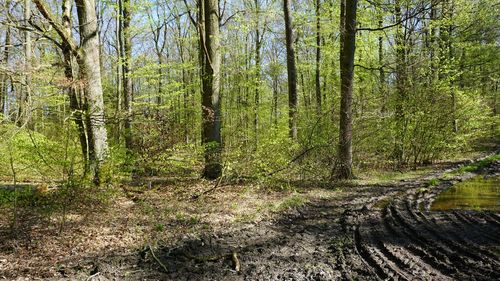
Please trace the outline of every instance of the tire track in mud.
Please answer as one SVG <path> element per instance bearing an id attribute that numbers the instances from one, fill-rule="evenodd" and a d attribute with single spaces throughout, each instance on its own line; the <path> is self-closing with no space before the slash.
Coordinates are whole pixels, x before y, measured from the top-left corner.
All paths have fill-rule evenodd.
<path id="1" fill-rule="evenodd" d="M 441 185 L 430 191 L 411 188 L 405 192 L 396 194 L 382 208 L 377 209 L 374 204 L 368 204 L 361 210 L 356 210 L 357 214 L 344 219 L 351 227 L 353 235 L 352 251 L 346 254 L 344 267 L 350 269 L 343 273 L 345 279 L 350 279 L 354 276 L 361 280 L 375 279 L 382 280 L 500 280 L 500 217 L 498 212 L 487 211 L 483 212 L 457 210 L 453 211 L 430 211 L 430 204 L 442 190 L 452 185 L 453 181 L 444 181 Z M 493 165 L 495 174 L 499 171 L 499 162 Z"/>
<path id="2" fill-rule="evenodd" d="M 433 187 L 425 186 L 430 178 L 440 178 L 440 171 L 421 178 L 382 185 L 365 185 L 355 186 L 337 198 L 313 201 L 269 221 L 250 224 L 218 233 L 209 232 L 198 237 L 190 238 L 156 249 L 156 256 L 170 270 L 163 273 L 159 263 L 147 255 L 134 263 L 130 270 L 140 269 L 150 274 L 152 280 L 304 280 L 444 280 L 500 280 L 500 217 L 498 212 L 446 211 L 431 211 L 430 206 L 439 193 L 461 179 L 441 180 L 440 185 Z M 239 272 L 235 272 L 228 258 L 214 260 L 209 257 L 224 257 L 233 252 L 237 252 L 242 265 Z M 500 161 L 499 160 L 487 174 L 500 175 Z M 113 280 L 144 280 L 140 276 L 117 278 Z M 116 271 L 125 272 L 115 266 Z"/>

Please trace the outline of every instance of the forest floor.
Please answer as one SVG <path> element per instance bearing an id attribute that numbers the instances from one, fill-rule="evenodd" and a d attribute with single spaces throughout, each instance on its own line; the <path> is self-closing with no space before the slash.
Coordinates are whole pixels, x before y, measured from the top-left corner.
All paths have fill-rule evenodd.
<path id="1" fill-rule="evenodd" d="M 65 213 L 64 218 L 53 215 L 49 217 L 29 216 L 23 219 L 16 237 L 9 233 L 8 219 L 0 216 L 0 280 L 256 280 L 498 280 L 500 276 L 500 213 L 481 211 L 429 211 L 430 204 L 441 191 L 457 182 L 476 176 L 500 177 L 500 159 L 474 172 L 457 173 L 453 172 L 462 163 L 444 163 L 385 180 L 358 180 L 353 183 L 324 184 L 311 182 L 289 183 L 282 189 L 271 189 L 251 184 L 221 184 L 217 189 L 193 200 L 193 196 L 211 188 L 213 184 L 194 179 L 149 179 L 139 184 L 123 187 L 124 191 L 115 194 L 109 205 Z"/>

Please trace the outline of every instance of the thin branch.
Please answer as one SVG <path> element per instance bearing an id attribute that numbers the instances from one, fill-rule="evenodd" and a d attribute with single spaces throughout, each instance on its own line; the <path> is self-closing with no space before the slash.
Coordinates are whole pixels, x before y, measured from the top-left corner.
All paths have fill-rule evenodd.
<path id="1" fill-rule="evenodd" d="M 394 27 L 399 25 L 415 17 L 420 14 L 429 10 L 432 9 L 432 6 L 427 6 L 429 7 L 425 7 L 420 10 L 419 10 L 395 23 L 385 26 L 376 28 L 372 28 L 366 27 L 367 28 L 360 27 L 362 28 L 357 28 L 356 31 L 380 31 Z"/>
<path id="2" fill-rule="evenodd" d="M 221 28 L 223 26 L 224 26 L 233 18 L 238 14 L 243 12 L 245 11 L 239 10 L 237 11 L 233 14 L 227 18 L 226 19 L 224 22 L 220 23 Z"/>
<path id="3" fill-rule="evenodd" d="M 187 2 L 187 0 L 183 0 L 184 3 L 186 7 L 188 16 L 189 16 L 190 20 L 195 27 L 197 26 L 197 22 L 194 18 L 191 13 L 190 8 Z"/>
<path id="4" fill-rule="evenodd" d="M 148 247 L 150 251 L 151 254 L 155 260 L 163 269 L 165 273 L 169 273 L 169 271 L 165 265 L 165 264 L 162 263 L 154 253 L 154 251 L 151 246 L 152 245 L 148 245 Z"/>
<path id="5" fill-rule="evenodd" d="M 365 69 L 365 70 L 369 70 L 373 71 L 377 70 L 377 71 L 383 68 L 385 66 L 375 67 L 368 67 L 358 64 L 354 64 L 355 67 L 359 67 Z"/>

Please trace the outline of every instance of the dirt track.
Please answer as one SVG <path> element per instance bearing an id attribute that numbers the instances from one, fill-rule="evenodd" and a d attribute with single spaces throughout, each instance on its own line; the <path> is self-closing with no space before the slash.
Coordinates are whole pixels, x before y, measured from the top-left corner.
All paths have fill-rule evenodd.
<path id="1" fill-rule="evenodd" d="M 164 246 L 156 249 L 146 248 L 138 254 L 130 256 L 110 256 L 83 262 L 79 265 L 80 271 L 68 272 L 70 281 L 80 277 L 84 280 L 94 274 L 89 280 L 499 280 L 500 213 L 491 212 L 452 211 L 448 212 L 429 211 L 430 204 L 438 193 L 455 182 L 474 175 L 470 174 L 450 180 L 442 180 L 439 186 L 422 189 L 429 179 L 441 176 L 442 172 L 437 172 L 417 180 L 384 186 L 360 186 L 351 188 L 336 199 L 315 201 L 275 220 L 247 226 L 240 229 L 229 229 L 224 233 L 210 233 L 199 239 L 186 239 L 175 245 Z M 478 173 L 488 176 L 500 176 L 500 163 L 498 161 Z M 235 271 L 233 253 L 237 254 L 241 267 L 239 272 Z"/>
<path id="2" fill-rule="evenodd" d="M 430 203 L 440 190 L 450 185 L 450 181 L 429 192 L 419 192 L 413 189 L 406 192 L 400 196 L 396 196 L 393 201 L 379 211 L 370 211 L 351 221 L 358 222 L 353 224 L 353 249 L 347 252 L 347 257 L 345 263 L 350 269 L 344 272 L 347 277 L 350 270 L 354 274 L 366 271 L 362 279 L 427 280 L 496 280 L 500 279 L 498 247 L 500 242 L 500 218 L 498 214 L 493 212 L 447 211 L 429 211 Z M 353 261 L 362 260 L 361 265 Z"/>

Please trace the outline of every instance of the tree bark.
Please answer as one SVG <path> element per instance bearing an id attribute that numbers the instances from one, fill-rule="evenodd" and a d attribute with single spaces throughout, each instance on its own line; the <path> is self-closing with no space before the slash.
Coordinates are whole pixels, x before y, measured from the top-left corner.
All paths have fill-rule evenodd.
<path id="1" fill-rule="evenodd" d="M 320 116 L 322 110 L 321 87 L 321 16 L 320 12 L 321 6 L 321 0 L 316 0 L 315 6 L 316 10 L 316 66 L 315 79 L 316 107 L 317 115 Z"/>
<path id="2" fill-rule="evenodd" d="M 341 7 L 343 4 L 345 8 L 341 10 L 341 19 L 344 18 L 341 31 L 341 37 L 342 39 L 340 63 L 341 89 L 340 124 L 338 152 L 338 160 L 334 172 L 334 176 L 338 179 L 349 179 L 353 178 L 352 161 L 352 103 L 353 87 L 354 67 L 356 24 L 357 0 L 341 0 Z"/>
<path id="3" fill-rule="evenodd" d="M 122 130 L 122 120 L 121 120 L 123 100 L 123 77 L 123 58 L 124 54 L 122 41 L 123 43 L 122 18 L 122 0 L 117 0 L 116 23 L 116 48 L 117 54 L 116 77 L 116 113 L 115 115 L 117 119 L 116 122 L 117 128 L 115 133 L 117 142 L 120 143 L 121 136 Z"/>
<path id="4" fill-rule="evenodd" d="M 382 99 L 381 113 L 385 115 L 387 103 L 387 95 L 385 89 L 385 83 L 386 81 L 384 67 L 384 55 L 383 36 L 381 31 L 378 37 L 378 52 L 379 74 L 379 93 Z M 379 9 L 378 14 L 378 28 L 382 28 L 383 26 L 383 13 L 382 9 Z"/>
<path id="5" fill-rule="evenodd" d="M 204 55 L 202 79 L 203 88 L 202 97 L 202 126 L 203 128 L 202 141 L 205 151 L 205 165 L 203 173 L 203 177 L 210 179 L 215 179 L 221 176 L 222 172 L 221 155 L 221 134 L 220 103 L 219 99 L 220 91 L 220 66 L 221 62 L 220 45 L 218 5 L 218 0 L 202 0 L 204 4 L 204 35 L 201 48 Z"/>
<path id="6" fill-rule="evenodd" d="M 123 80 L 123 88 L 124 108 L 126 112 L 124 127 L 125 146 L 127 150 L 127 153 L 131 154 L 133 149 L 132 119 L 133 117 L 132 103 L 133 99 L 132 87 L 131 68 L 132 47 L 130 26 L 131 20 L 131 0 L 123 0 L 122 4 L 123 44 L 124 55 L 123 60 L 123 70 L 122 74 Z"/>
<path id="7" fill-rule="evenodd" d="M 260 24 L 260 5 L 259 0 L 255 0 L 256 18 L 255 41 L 255 90 L 254 97 L 255 101 L 254 112 L 254 126 L 255 144 L 255 148 L 257 148 L 258 144 L 259 116 L 260 91 L 261 67 L 261 62 L 260 55 L 261 51 Z"/>
<path id="8" fill-rule="evenodd" d="M 62 41 L 62 50 L 64 61 L 64 69 L 65 77 L 69 85 L 68 90 L 68 94 L 70 103 L 70 107 L 74 121 L 77 127 L 84 163 L 84 173 L 87 173 L 89 168 L 88 161 L 89 158 L 88 153 L 88 140 L 84 120 L 82 113 L 83 107 L 77 94 L 78 90 L 74 82 L 75 77 L 73 65 L 73 56 L 71 51 L 71 47 L 66 41 Z M 69 35 L 71 35 L 71 26 L 72 28 L 71 20 L 72 0 L 64 0 L 62 3 L 62 25 L 65 31 Z"/>
<path id="9" fill-rule="evenodd" d="M 276 74 L 275 76 L 272 76 L 272 92 L 273 90 L 272 97 L 272 109 L 271 120 L 275 127 L 277 127 L 278 123 L 278 91 L 279 83 L 279 79 Z"/>
<path id="10" fill-rule="evenodd" d="M 396 79 L 396 104 L 395 113 L 396 135 L 394 153 L 394 159 L 401 165 L 404 161 L 405 155 L 404 144 L 406 132 L 404 105 L 406 98 L 406 91 L 405 87 L 406 83 L 406 55 L 405 40 L 402 28 L 402 24 L 398 24 L 396 28 L 395 42 L 396 54 L 396 71 L 395 75 Z M 401 22 L 401 10 L 400 1 L 396 0 L 394 10 L 396 23 Z"/>
<path id="11" fill-rule="evenodd" d="M 91 145 L 89 145 L 89 154 L 90 166 L 94 183 L 98 185 L 100 182 L 100 173 L 101 167 L 107 156 L 108 151 L 107 134 L 105 123 L 103 95 L 101 79 L 98 33 L 95 0 L 75 0 L 78 14 L 81 44 L 81 58 L 79 59 L 80 73 L 83 84 L 83 88 L 88 107 L 87 118 L 90 129 Z"/>
<path id="12" fill-rule="evenodd" d="M 290 0 L 283 0 L 285 27 L 286 50 L 287 56 L 287 63 L 288 85 L 289 114 L 289 137 L 293 140 L 297 140 L 297 76 L 295 58 L 295 53 L 293 44 L 293 40 L 292 19 L 290 12 Z"/>
<path id="13" fill-rule="evenodd" d="M 443 27 L 441 31 L 441 40 L 443 44 L 442 52 L 441 56 L 443 64 L 451 64 L 454 58 L 453 45 L 452 34 L 453 36 L 453 26 L 452 22 L 453 16 L 453 2 L 448 0 L 444 0 L 441 2 L 442 6 L 442 16 L 445 22 Z M 451 107 L 452 129 L 454 133 L 458 133 L 458 121 L 456 115 L 456 93 L 452 89 L 451 94 Z"/>
<path id="14" fill-rule="evenodd" d="M 31 115 L 29 101 L 30 97 L 31 85 L 31 58 L 32 50 L 31 33 L 28 28 L 29 22 L 31 15 L 31 0 L 24 0 L 24 24 L 26 28 L 24 32 L 24 73 L 25 71 L 23 88 L 20 93 L 20 97 L 18 107 L 17 123 L 19 127 L 26 124 L 31 128 Z"/>
<path id="15" fill-rule="evenodd" d="M 9 92 L 8 94 L 9 79 L 8 75 L 1 74 L 0 77 L 0 113 L 4 114 L 3 118 L 8 120 L 9 116 L 8 108 Z M 2 60 L 1 62 L 8 66 L 10 56 L 11 34 L 11 30 L 8 25 L 5 32 L 5 41 Z M 6 0 L 4 8 L 8 16 L 10 16 L 10 12 L 11 0 Z"/>
<path id="16" fill-rule="evenodd" d="M 184 131 L 184 139 L 186 143 L 190 143 L 189 127 L 191 123 L 190 121 L 189 102 L 188 76 L 187 70 L 183 67 L 181 71 L 182 82 L 183 86 L 183 111 L 184 125 L 183 123 Z M 182 32 L 181 20 L 180 17 L 176 17 L 177 31 L 177 35 L 178 37 L 176 41 L 180 60 L 182 65 L 186 64 L 185 63 L 185 54 L 184 39 L 186 39 Z"/>

